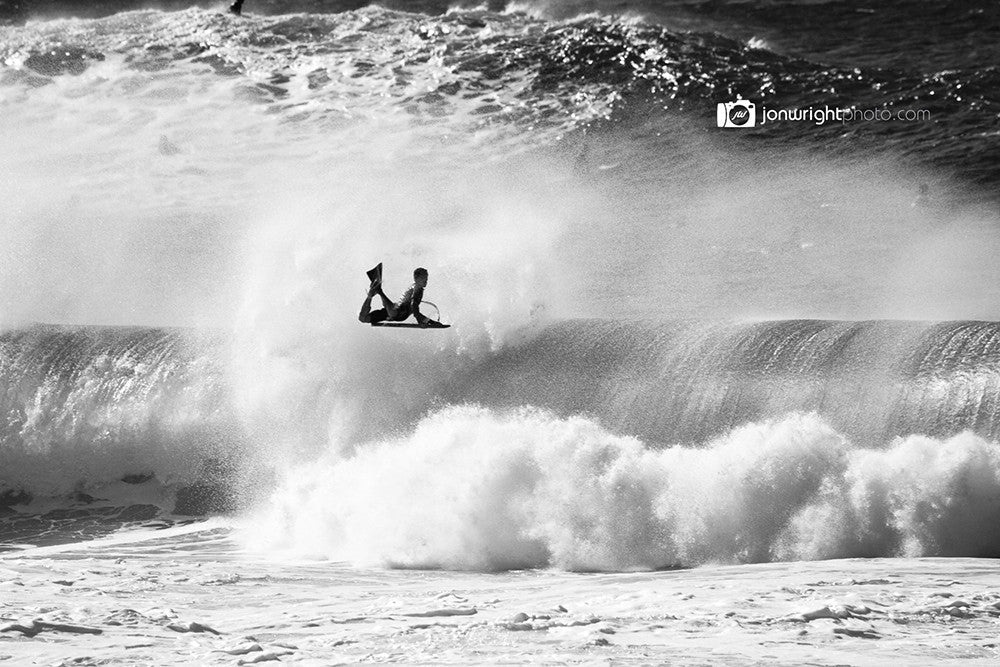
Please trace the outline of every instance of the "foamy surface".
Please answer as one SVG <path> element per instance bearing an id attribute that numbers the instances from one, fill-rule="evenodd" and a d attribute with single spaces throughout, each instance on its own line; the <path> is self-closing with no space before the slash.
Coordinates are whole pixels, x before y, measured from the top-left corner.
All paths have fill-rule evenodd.
<path id="1" fill-rule="evenodd" d="M 261 558 L 242 549 L 227 527 L 217 523 L 167 530 L 157 536 L 138 533 L 55 549 L 40 549 L 1 557 L 0 656 L 14 664 L 244 664 L 274 660 L 310 665 L 387 661 L 418 664 L 485 662 L 734 664 L 995 664 L 999 653 L 994 631 L 1000 612 L 1000 574 L 995 559 L 882 559 L 716 566 L 657 572 L 593 574 L 537 570 L 488 575 L 430 570 L 366 569 L 329 561 Z"/>

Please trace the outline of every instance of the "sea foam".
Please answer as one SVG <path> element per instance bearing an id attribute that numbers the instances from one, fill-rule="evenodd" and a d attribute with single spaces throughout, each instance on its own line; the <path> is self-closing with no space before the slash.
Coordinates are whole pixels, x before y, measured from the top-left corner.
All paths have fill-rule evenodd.
<path id="1" fill-rule="evenodd" d="M 738 428 L 704 448 L 674 447 L 654 451 L 635 438 L 615 435 L 585 417 L 560 418 L 535 408 L 500 412 L 477 406 L 450 406 L 423 419 L 411 434 L 358 452 L 353 456 L 292 469 L 248 534 L 268 547 L 366 564 L 402 567 L 489 570 L 532 567 L 612 571 L 721 563 L 870 556 L 988 555 L 1000 552 L 1000 473 L 1000 450 L 969 433 L 941 441 L 919 436 L 898 439 L 883 451 L 854 445 L 813 414 L 795 414 Z"/>

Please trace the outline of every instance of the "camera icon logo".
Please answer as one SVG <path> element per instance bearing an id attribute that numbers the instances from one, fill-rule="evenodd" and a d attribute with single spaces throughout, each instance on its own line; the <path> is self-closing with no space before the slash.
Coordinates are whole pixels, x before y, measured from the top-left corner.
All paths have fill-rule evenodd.
<path id="1" fill-rule="evenodd" d="M 738 128 L 754 127 L 756 123 L 756 105 L 748 100 L 743 99 L 741 96 L 737 95 L 737 99 L 731 102 L 719 103 L 717 106 L 717 127 Z"/>

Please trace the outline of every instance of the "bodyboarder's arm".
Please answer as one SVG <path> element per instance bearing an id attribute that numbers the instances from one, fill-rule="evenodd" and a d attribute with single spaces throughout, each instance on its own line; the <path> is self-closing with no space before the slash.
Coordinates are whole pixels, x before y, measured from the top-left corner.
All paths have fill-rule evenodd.
<path id="1" fill-rule="evenodd" d="M 422 326 L 427 325 L 425 324 L 431 320 L 420 312 L 419 307 L 422 297 L 423 289 L 414 289 L 411 302 L 411 311 L 417 322 Z"/>

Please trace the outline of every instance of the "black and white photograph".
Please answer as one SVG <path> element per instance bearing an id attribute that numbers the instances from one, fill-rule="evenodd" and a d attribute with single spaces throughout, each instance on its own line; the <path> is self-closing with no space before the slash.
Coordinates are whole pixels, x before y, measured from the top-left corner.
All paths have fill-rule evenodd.
<path id="1" fill-rule="evenodd" d="M 983 0 L 0 0 L 0 666 L 427 665 L 970 666 L 1000 663 L 1000 4 Z"/>

